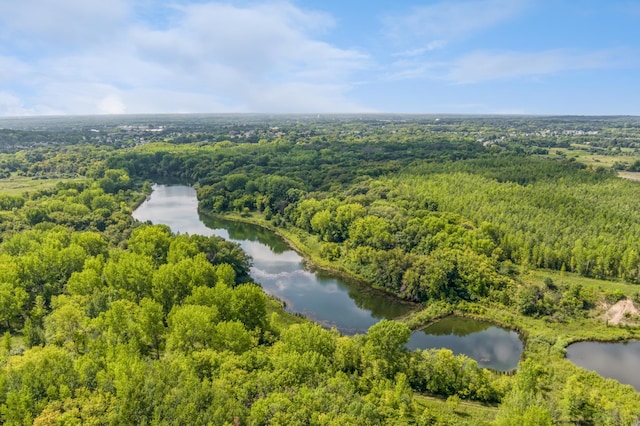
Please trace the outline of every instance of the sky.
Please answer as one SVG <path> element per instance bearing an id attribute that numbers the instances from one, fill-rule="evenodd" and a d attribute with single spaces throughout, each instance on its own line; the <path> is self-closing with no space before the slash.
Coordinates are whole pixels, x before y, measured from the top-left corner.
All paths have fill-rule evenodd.
<path id="1" fill-rule="evenodd" d="M 210 1 L 206 0 L 0 0 L 0 116 L 166 113 L 392 113 L 640 115 L 640 0 L 451 0 L 447 1 L 369 0 Z"/>

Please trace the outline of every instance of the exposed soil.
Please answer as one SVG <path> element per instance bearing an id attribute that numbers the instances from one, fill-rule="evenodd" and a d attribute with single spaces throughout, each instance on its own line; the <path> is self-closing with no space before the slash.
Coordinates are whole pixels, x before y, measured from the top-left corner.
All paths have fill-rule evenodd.
<path id="1" fill-rule="evenodd" d="M 640 181 L 640 172 L 624 172 L 620 171 L 622 172 L 618 172 L 618 176 L 622 178 L 634 181 Z"/>
<path id="2" fill-rule="evenodd" d="M 608 308 L 607 312 L 605 314 L 605 320 L 610 324 L 616 325 L 622 323 L 626 322 L 625 313 L 629 312 L 633 316 L 637 316 L 639 312 L 631 300 L 627 299 L 624 299 L 619 301 L 615 304 Z"/>

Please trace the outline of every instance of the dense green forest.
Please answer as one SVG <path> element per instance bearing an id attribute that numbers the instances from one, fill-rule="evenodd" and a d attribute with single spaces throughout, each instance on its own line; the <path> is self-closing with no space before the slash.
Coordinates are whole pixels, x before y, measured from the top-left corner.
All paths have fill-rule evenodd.
<path id="1" fill-rule="evenodd" d="M 640 158 L 640 120 L 630 117 L 282 116 L 229 116 L 74 117 L 67 119 L 10 119 L 0 123 L 0 329 L 5 333 L 0 351 L 0 420 L 6 424 L 341 424 L 629 424 L 640 422 L 640 399 L 634 389 L 578 368 L 564 358 L 566 344 L 579 340 L 620 340 L 638 338 L 640 320 L 630 312 L 618 326 L 602 319 L 602 308 L 623 299 L 640 301 L 640 183 L 618 177 L 618 173 L 634 173 Z M 288 238 L 318 266 L 348 274 L 394 296 L 420 303 L 423 309 L 400 321 L 380 321 L 365 334 L 347 337 L 285 312 L 280 302 L 265 295 L 249 276 L 251 261 L 235 244 L 213 237 L 173 234 L 168 227 L 135 222 L 130 214 L 158 181 L 189 183 L 197 188 L 200 210 L 268 226 Z M 444 350 L 406 351 L 410 331 L 450 313 L 487 319 L 521 331 L 527 349 L 513 376 L 479 368 L 476 361 Z M 10 189 L 26 180 L 36 185 L 28 190 Z"/>

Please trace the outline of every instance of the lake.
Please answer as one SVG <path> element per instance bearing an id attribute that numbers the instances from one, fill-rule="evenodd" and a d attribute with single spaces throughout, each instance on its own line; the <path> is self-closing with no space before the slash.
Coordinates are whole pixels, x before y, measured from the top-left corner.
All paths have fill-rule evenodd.
<path id="1" fill-rule="evenodd" d="M 628 384 L 632 386 L 640 393 L 640 341 L 633 341 L 629 342 L 618 342 L 614 343 L 596 342 L 580 342 L 571 344 L 567 348 L 567 358 L 575 364 L 583 368 L 594 371 L 604 377 L 614 379 L 624 384 Z"/>
<path id="2" fill-rule="evenodd" d="M 424 329 L 413 333 L 407 346 L 411 349 L 432 349 L 444 347 L 451 349 L 455 354 L 463 354 L 477 361 L 480 367 L 488 367 L 502 371 L 510 370 L 516 367 L 523 349 L 523 344 L 516 332 L 499 327 L 492 323 L 458 316 L 448 316 L 430 325 Z"/>
<path id="3" fill-rule="evenodd" d="M 309 268 L 298 253 L 291 249 L 281 237 L 266 228 L 251 224 L 226 220 L 198 213 L 196 193 L 193 188 L 181 185 L 155 185 L 152 195 L 134 211 L 133 216 L 137 220 L 167 225 L 176 233 L 200 234 L 208 236 L 216 235 L 239 244 L 254 259 L 250 273 L 252 279 L 263 287 L 265 292 L 285 302 L 287 311 L 301 314 L 326 327 L 334 327 L 344 334 L 349 335 L 366 332 L 368 328 L 382 319 L 393 319 L 410 312 L 415 306 L 358 282 Z M 485 322 L 464 318 L 448 317 L 428 327 L 423 331 L 414 332 L 408 345 L 409 349 L 448 347 L 458 354 L 463 353 L 477 360 L 480 366 L 503 370 L 508 370 L 516 367 L 522 350 L 522 344 L 516 333 Z"/>

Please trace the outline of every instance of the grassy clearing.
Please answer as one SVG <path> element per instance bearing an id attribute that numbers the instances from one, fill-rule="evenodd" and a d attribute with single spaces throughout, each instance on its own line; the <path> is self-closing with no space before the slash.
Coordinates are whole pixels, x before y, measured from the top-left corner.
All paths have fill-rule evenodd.
<path id="1" fill-rule="evenodd" d="M 632 155 L 631 151 L 626 152 L 622 151 L 616 155 L 608 155 L 589 152 L 589 146 L 573 145 L 572 148 L 555 148 L 549 149 L 549 158 L 556 158 L 562 157 L 569 158 L 575 158 L 575 160 L 588 166 L 597 167 L 599 166 L 608 168 L 613 166 L 616 163 L 631 165 L 639 157 Z"/>
<path id="2" fill-rule="evenodd" d="M 438 415 L 445 417 L 448 423 L 458 425 L 489 425 L 495 418 L 498 412 L 498 408 L 464 400 L 460 400 L 456 402 L 448 401 L 446 399 L 418 394 L 416 392 L 414 399 L 418 413 L 424 413 L 426 411 L 430 413 L 438 413 Z"/>
<path id="3" fill-rule="evenodd" d="M 0 179 L 0 192 L 3 193 L 13 195 L 19 195 L 26 192 L 32 192 L 40 190 L 52 188 L 59 182 L 78 181 L 86 180 L 83 178 L 53 178 L 43 179 L 13 175 L 8 178 Z"/>
<path id="4" fill-rule="evenodd" d="M 521 276 L 522 282 L 529 283 L 541 284 L 545 278 L 551 278 L 555 284 L 563 286 L 569 286 L 573 284 L 579 284 L 586 288 L 595 288 L 601 292 L 608 291 L 622 291 L 628 297 L 633 297 L 636 293 L 640 292 L 640 285 L 627 283 L 619 281 L 605 280 L 584 277 L 573 273 L 550 270 L 532 270 Z"/>

